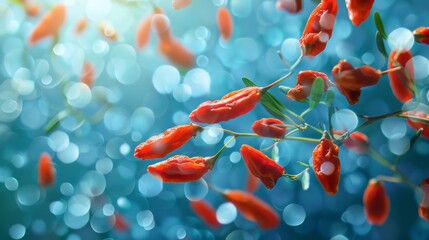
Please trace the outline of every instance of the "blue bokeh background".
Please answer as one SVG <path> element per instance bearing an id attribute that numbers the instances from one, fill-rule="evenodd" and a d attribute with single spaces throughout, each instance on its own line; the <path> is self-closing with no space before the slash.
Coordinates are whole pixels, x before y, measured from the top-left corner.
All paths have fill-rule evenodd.
<path id="1" fill-rule="evenodd" d="M 141 161 L 133 157 L 133 150 L 141 142 L 174 126 L 189 123 L 188 114 L 203 101 L 218 99 L 227 93 L 245 87 L 240 78 L 246 76 L 260 86 L 267 85 L 288 72 L 276 54 L 280 49 L 287 59 L 294 58 L 291 45 L 281 48 L 285 38 L 294 43 L 300 37 L 308 16 L 317 4 L 312 1 L 303 0 L 303 11 L 295 15 L 276 9 L 274 0 L 195 1 L 186 8 L 175 12 L 170 1 L 154 1 L 169 18 L 172 32 L 196 57 L 195 67 L 188 70 L 173 66 L 158 52 L 156 35 L 153 31 L 149 44 L 143 51 L 135 48 L 137 25 L 152 12 L 149 1 L 99 0 L 63 0 L 67 8 L 67 18 L 56 44 L 50 38 L 32 46 L 27 45 L 28 36 L 39 20 L 57 1 L 34 1 L 43 7 L 39 17 L 27 17 L 21 6 L 14 1 L 0 0 L 0 214 L 0 239 L 214 239 L 429 239 L 429 223 L 419 218 L 417 211 L 419 195 L 404 184 L 385 183 L 391 205 L 389 217 L 383 226 L 371 226 L 366 222 L 361 198 L 369 179 L 381 175 L 392 175 L 389 171 L 366 155 L 358 155 L 341 146 L 340 151 L 342 173 L 338 194 L 328 197 L 310 169 L 310 188 L 304 192 L 299 181 L 280 179 L 274 189 L 268 190 L 261 185 L 255 194 L 275 208 L 282 220 L 276 230 L 261 231 L 256 224 L 247 220 L 218 193 L 207 188 L 207 182 L 223 189 L 245 189 L 247 171 L 238 151 L 243 143 L 262 149 L 272 144 L 272 140 L 264 138 L 239 138 L 223 153 L 214 170 L 199 182 L 183 184 L 164 184 L 147 173 L 146 167 L 160 160 Z M 376 28 L 371 17 L 359 27 L 351 25 L 344 2 L 340 0 L 335 28 L 324 52 L 313 58 L 304 58 L 292 76 L 283 82 L 283 86 L 294 87 L 299 70 L 312 70 L 324 72 L 332 79 L 330 72 L 340 59 L 346 59 L 355 66 L 366 65 L 383 70 L 387 68 L 386 61 L 378 51 L 375 40 Z M 429 141 L 423 137 L 408 151 L 409 142 L 414 133 L 402 118 L 390 118 L 361 129 L 369 137 L 371 145 L 390 161 L 402 155 L 397 167 L 416 184 L 429 176 Z M 385 0 L 375 2 L 371 13 L 380 12 L 387 34 L 402 27 L 404 36 L 415 28 L 429 25 L 429 0 Z M 331 88 L 337 94 L 333 105 L 339 110 L 349 110 L 342 122 L 354 125 L 355 114 L 374 116 L 399 110 L 403 105 L 392 95 L 387 76 L 383 76 L 377 85 L 363 89 L 361 100 L 351 107 L 337 89 Z M 213 128 L 223 128 L 239 132 L 250 132 L 253 121 L 270 115 L 260 104 L 253 111 L 233 120 L 214 125 L 171 155 L 208 156 L 215 154 L 228 139 L 226 134 Z M 287 173 L 298 173 L 304 169 L 297 161 L 311 163 L 311 153 L 315 144 L 296 141 L 282 141 L 279 145 L 279 164 L 285 167 Z M 415 57 L 416 80 L 423 105 L 428 103 L 429 46 L 416 43 L 410 48 Z M 218 209 L 218 215 L 226 224 L 216 230 L 209 229 L 190 209 L 189 198 L 203 197 Z M 38 187 L 37 164 L 41 152 L 49 152 L 53 158 L 57 174 L 56 184 L 46 189 Z M 232 38 L 228 43 L 220 39 L 216 23 L 216 10 L 225 5 L 233 15 L 234 29 Z M 310 125 L 329 125 L 328 109 L 320 104 L 304 118 Z M 92 89 L 78 82 L 84 61 L 94 64 L 97 77 Z M 290 101 L 277 87 L 269 91 L 291 110 L 300 113 L 307 108 L 308 104 Z M 120 35 L 119 41 L 109 41 L 100 35 L 97 25 L 108 20 Z M 128 231 L 120 231 L 109 224 L 114 212 L 123 216 L 129 224 Z M 56 128 L 49 132 L 43 131 L 46 124 L 59 113 L 66 110 L 73 113 L 64 117 Z M 88 29 L 79 37 L 73 33 L 76 23 L 84 17 L 88 18 Z M 320 138 L 320 133 L 309 130 L 293 136 Z"/>

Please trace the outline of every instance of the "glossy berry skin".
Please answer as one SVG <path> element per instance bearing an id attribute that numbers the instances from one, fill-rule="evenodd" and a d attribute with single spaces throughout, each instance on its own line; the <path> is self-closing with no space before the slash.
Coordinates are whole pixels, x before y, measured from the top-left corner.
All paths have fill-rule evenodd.
<path id="1" fill-rule="evenodd" d="M 358 26 L 362 23 L 369 17 L 374 1 L 375 0 L 346 0 L 346 6 L 348 10 L 348 14 L 351 21 L 354 25 Z"/>
<path id="2" fill-rule="evenodd" d="M 261 152 L 255 149 L 248 145 L 243 145 L 240 150 L 242 156 L 247 167 L 252 174 L 261 180 L 268 189 L 272 189 L 276 184 L 278 179 L 283 176 L 284 170 L 281 166 Z"/>
<path id="3" fill-rule="evenodd" d="M 38 167 L 39 175 L 39 185 L 42 187 L 47 187 L 51 185 L 55 182 L 55 175 L 56 175 L 54 166 L 53 166 L 51 158 L 49 154 L 47 153 L 42 153 L 39 159 L 39 169 Z"/>
<path id="4" fill-rule="evenodd" d="M 324 82 L 324 91 L 327 91 L 328 87 L 332 84 L 329 80 L 327 75 L 321 72 L 320 72 L 308 70 L 304 71 L 301 71 L 298 73 L 296 86 L 293 88 L 289 90 L 287 95 L 289 99 L 297 101 L 305 100 L 310 94 L 313 83 L 317 77 L 321 77 Z"/>
<path id="5" fill-rule="evenodd" d="M 212 228 L 215 229 L 220 227 L 220 224 L 218 220 L 217 221 L 216 212 L 214 208 L 206 201 L 202 200 L 198 201 L 191 201 L 191 207 L 195 214 L 201 219 L 208 225 Z"/>
<path id="6" fill-rule="evenodd" d="M 233 30 L 233 19 L 227 8 L 223 7 L 222 7 L 218 9 L 217 16 L 217 20 L 219 31 L 221 35 L 221 36 L 224 40 L 228 40 L 231 38 Z"/>
<path id="7" fill-rule="evenodd" d="M 150 138 L 144 142 L 138 145 L 135 149 L 134 156 L 143 160 L 158 158 L 164 157 L 171 152 L 181 147 L 193 137 L 203 130 L 202 127 L 192 123 L 186 125 L 182 125 L 167 129 L 164 133 L 154 136 Z"/>
<path id="8" fill-rule="evenodd" d="M 382 182 L 371 179 L 364 193 L 363 200 L 364 207 L 366 216 L 369 223 L 375 225 L 382 225 L 386 220 L 388 216 L 390 209 L 390 203 L 389 198 Z"/>
<path id="9" fill-rule="evenodd" d="M 284 123 L 281 121 L 277 119 L 273 118 L 265 118 L 258 120 L 253 123 L 251 129 L 252 127 L 253 132 L 260 136 L 274 138 L 279 139 L 283 138 L 283 137 L 287 130 Z"/>
<path id="10" fill-rule="evenodd" d="M 417 121 L 414 121 L 410 119 L 407 119 L 407 122 L 409 126 L 415 130 L 419 130 L 421 127 L 423 130 L 421 134 L 421 135 L 426 138 L 429 138 L 429 125 L 428 125 L 425 123 Z M 409 112 L 404 112 L 403 115 L 407 116 L 411 116 L 427 120 L 428 122 L 429 120 L 429 115 L 421 111 L 407 111 Z"/>
<path id="11" fill-rule="evenodd" d="M 352 151 L 359 154 L 363 154 L 367 152 L 369 145 L 368 141 L 368 137 L 363 133 L 357 131 L 350 134 L 349 138 L 348 138 L 343 142 L 344 146 L 345 146 Z"/>
<path id="12" fill-rule="evenodd" d="M 154 176 L 160 178 L 163 182 L 176 183 L 195 181 L 201 178 L 211 167 L 208 161 L 208 158 L 200 157 L 194 157 L 190 158 L 187 156 L 180 155 L 176 155 L 164 161 L 148 166 L 147 171 Z"/>
<path id="13" fill-rule="evenodd" d="M 420 27 L 416 29 L 413 32 L 415 39 L 417 42 L 425 44 L 429 44 L 429 27 Z"/>
<path id="14" fill-rule="evenodd" d="M 277 0 L 276 5 L 277 8 L 288 12 L 294 14 L 295 14 L 301 11 L 302 9 L 302 0 Z"/>
<path id="15" fill-rule="evenodd" d="M 394 95 L 400 102 L 404 103 L 414 98 L 414 65 L 412 59 L 412 54 L 409 50 L 405 50 L 398 52 L 396 50 L 392 50 L 388 62 L 388 70 L 399 66 L 403 68 L 402 70 L 391 72 L 388 73 L 390 86 Z"/>
<path id="16" fill-rule="evenodd" d="M 426 221 L 429 222 L 429 177 L 422 181 L 422 182 L 420 185 L 420 189 L 422 194 L 422 198 L 420 204 L 419 202 L 418 212 L 420 217 Z"/>
<path id="17" fill-rule="evenodd" d="M 261 92 L 260 88 L 256 87 L 248 87 L 232 92 L 224 96 L 222 99 L 213 101 L 207 101 L 200 104 L 196 109 L 192 111 L 189 117 L 192 121 L 204 123 L 216 123 L 236 118 L 249 112 L 254 108 L 261 98 Z"/>
<path id="18" fill-rule="evenodd" d="M 340 93 L 341 93 L 346 97 L 348 102 L 353 105 L 357 103 L 360 97 L 361 93 L 361 88 L 371 86 L 377 84 L 381 76 L 381 72 L 369 66 L 364 66 L 357 68 L 355 68 L 350 64 L 344 60 L 340 60 L 338 64 L 332 69 L 332 74 L 335 83 Z"/>
<path id="19" fill-rule="evenodd" d="M 314 149 L 312 154 L 313 160 L 313 168 L 316 176 L 326 193 L 333 195 L 337 194 L 340 175 L 340 162 L 338 157 L 339 149 L 337 145 L 333 144 L 331 139 L 323 137 L 320 142 Z"/>
<path id="20" fill-rule="evenodd" d="M 66 17 L 66 7 L 62 4 L 57 4 L 43 17 L 30 35 L 29 42 L 30 44 L 34 44 L 45 38 L 50 37 L 54 37 L 60 30 L 65 21 Z"/>
<path id="21" fill-rule="evenodd" d="M 316 7 L 313 11 L 309 17 L 305 27 L 302 35 L 299 41 L 301 45 L 305 56 L 316 56 L 322 52 L 325 48 L 328 41 L 331 37 L 335 22 L 338 9 L 337 0 L 322 0 Z"/>
<path id="22" fill-rule="evenodd" d="M 245 192 L 237 190 L 230 190 L 223 193 L 226 200 L 232 203 L 243 216 L 248 220 L 256 222 L 259 227 L 266 230 L 273 229 L 277 227 L 280 221 L 279 217 L 275 210 L 266 203 L 256 197 L 252 194 Z"/>

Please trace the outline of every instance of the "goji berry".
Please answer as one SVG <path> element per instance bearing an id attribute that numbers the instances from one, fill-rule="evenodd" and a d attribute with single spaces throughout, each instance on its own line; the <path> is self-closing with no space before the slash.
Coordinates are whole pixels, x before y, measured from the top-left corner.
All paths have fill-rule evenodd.
<path id="1" fill-rule="evenodd" d="M 189 116 L 189 118 L 193 121 L 205 123 L 217 123 L 222 121 L 226 121 L 240 116 L 245 114 L 252 110 L 261 99 L 261 92 L 260 88 L 256 87 L 247 87 L 242 89 L 232 92 L 224 96 L 222 99 L 213 101 L 207 101 L 200 104 L 197 109 L 193 110 Z"/>
<path id="2" fill-rule="evenodd" d="M 283 176 L 284 171 L 283 167 L 282 167 L 273 160 L 268 157 L 261 152 L 255 149 L 248 145 L 243 145 L 240 150 L 242 156 L 247 167 L 252 174 L 261 180 L 268 189 L 272 189 L 275 185 L 278 179 Z"/>
<path id="3" fill-rule="evenodd" d="M 413 32 L 415 40 L 420 43 L 429 44 L 429 27 L 420 27 L 416 29 Z"/>
<path id="4" fill-rule="evenodd" d="M 336 18 L 338 8 L 336 0 L 322 0 L 316 7 L 313 11 L 309 17 L 306 25 L 302 35 L 299 41 L 303 49 L 303 54 L 306 56 L 315 56 L 321 53 L 325 49 L 326 45 L 332 34 Z"/>
<path id="5" fill-rule="evenodd" d="M 218 9 L 217 16 L 217 21 L 219 29 L 219 31 L 221 35 L 224 40 L 229 40 L 231 37 L 233 29 L 233 24 L 232 17 L 229 12 L 227 8 L 222 7 Z"/>
<path id="6" fill-rule="evenodd" d="M 386 220 L 388 216 L 390 209 L 390 205 L 389 198 L 385 190 L 383 183 L 379 181 L 373 179 L 370 180 L 366 189 L 363 197 L 363 201 L 365 212 L 367 219 L 370 224 L 382 225 Z"/>
<path id="7" fill-rule="evenodd" d="M 209 161 L 211 159 L 208 157 L 194 157 L 190 158 L 187 156 L 180 155 L 176 155 L 164 161 L 151 165 L 149 165 L 147 169 L 149 173 L 159 178 L 164 182 L 176 183 L 185 182 L 195 181 L 201 178 L 208 170 L 212 168 Z"/>
<path id="8" fill-rule="evenodd" d="M 338 156 L 339 150 L 338 146 L 334 144 L 330 138 L 325 133 L 320 142 L 315 148 L 312 153 L 313 161 L 313 167 L 315 174 L 325 191 L 326 192 L 331 195 L 335 195 L 337 193 L 340 176 L 340 162 Z"/>
<path id="9" fill-rule="evenodd" d="M 419 210 L 418 208 L 419 215 L 421 218 L 429 222 L 429 178 L 426 178 L 420 185 L 420 189 L 422 193 L 422 199 L 419 205 Z"/>
<path id="10" fill-rule="evenodd" d="M 403 103 L 404 103 L 412 99 L 414 95 L 414 67 L 412 58 L 413 56 L 409 50 L 404 50 L 400 51 L 392 50 L 390 56 L 389 55 L 388 68 L 391 69 L 399 66 L 403 68 L 399 71 L 389 72 L 388 74 L 392 91 L 396 98 Z"/>
<path id="11" fill-rule="evenodd" d="M 29 42 L 30 44 L 34 44 L 39 41 L 45 38 L 54 36 L 57 34 L 64 23 L 66 18 L 66 7 L 62 4 L 57 4 L 52 8 L 50 12 L 45 15 L 40 21 L 31 34 L 30 33 Z"/>
<path id="12" fill-rule="evenodd" d="M 42 153 L 39 159 L 39 169 L 38 167 L 39 175 L 39 185 L 43 187 L 46 187 L 52 185 L 55 181 L 55 171 L 50 155 L 47 153 Z"/>
<path id="13" fill-rule="evenodd" d="M 216 213 L 212 206 L 206 201 L 202 200 L 198 201 L 191 201 L 191 207 L 195 214 L 200 218 L 208 225 L 212 228 L 219 228 L 220 224 L 218 220 L 217 221 Z"/>
<path id="14" fill-rule="evenodd" d="M 370 14 L 372 6 L 373 6 L 374 0 L 346 0 L 346 6 L 348 10 L 348 14 L 351 21 L 354 25 L 358 26 L 367 19 Z"/>
<path id="15" fill-rule="evenodd" d="M 275 138 L 279 139 L 283 137 L 287 130 L 287 128 L 284 123 L 280 120 L 273 118 L 264 118 L 258 120 L 253 123 L 251 129 L 252 127 L 253 132 L 260 136 L 266 137 Z"/>
<path id="16" fill-rule="evenodd" d="M 263 229 L 273 229 L 277 227 L 279 223 L 280 219 L 276 211 L 267 204 L 258 198 L 249 193 L 237 190 L 230 190 L 223 193 L 226 200 L 232 203 L 245 218 L 251 221 L 256 222 L 259 227 Z"/>
<path id="17" fill-rule="evenodd" d="M 311 71 L 312 70 L 309 70 L 305 71 L 301 71 L 298 73 L 296 86 L 293 88 L 289 90 L 287 95 L 289 99 L 297 101 L 300 101 L 306 99 L 310 94 L 311 88 L 315 79 L 318 77 L 322 78 L 324 82 L 324 91 L 327 91 L 328 87 L 332 84 L 329 80 L 327 75 L 321 72 Z"/>
<path id="18" fill-rule="evenodd" d="M 377 84 L 380 78 L 382 73 L 378 70 L 366 65 L 358 68 L 355 68 L 350 64 L 344 60 L 340 60 L 338 64 L 332 69 L 332 74 L 336 85 L 338 89 L 347 99 L 349 103 L 353 105 L 358 102 L 361 94 L 361 88 L 371 86 Z"/>
<path id="19" fill-rule="evenodd" d="M 156 158 L 160 158 L 165 156 L 169 153 L 181 147 L 194 136 L 195 136 L 204 129 L 201 126 L 191 123 L 187 125 L 182 125 L 167 129 L 164 133 L 154 136 L 150 138 L 144 142 L 138 145 L 135 149 L 134 156 L 143 160 Z"/>

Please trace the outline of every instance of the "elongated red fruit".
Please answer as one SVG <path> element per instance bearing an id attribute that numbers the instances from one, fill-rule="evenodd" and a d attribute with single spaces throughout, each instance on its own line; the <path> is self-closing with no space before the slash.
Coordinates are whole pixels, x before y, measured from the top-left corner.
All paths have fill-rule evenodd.
<path id="1" fill-rule="evenodd" d="M 48 37 L 52 37 L 57 34 L 64 23 L 66 18 L 66 7 L 62 4 L 58 4 L 53 7 L 51 11 L 44 16 L 39 23 L 35 28 L 31 34 L 29 40 L 29 44 L 34 44 L 39 41 Z"/>
<path id="2" fill-rule="evenodd" d="M 54 169 L 50 155 L 47 153 L 42 153 L 39 160 L 39 184 L 40 186 L 45 187 L 52 185 L 55 181 L 55 169 Z"/>
<path id="3" fill-rule="evenodd" d="M 373 179 L 370 180 L 366 189 L 363 197 L 363 201 L 365 212 L 367 219 L 370 224 L 381 225 L 385 222 L 388 216 L 390 209 L 390 205 L 389 198 L 385 190 L 383 183 L 379 181 Z"/>
<path id="4" fill-rule="evenodd" d="M 404 103 L 414 98 L 414 66 L 412 58 L 412 54 L 409 50 L 405 50 L 398 52 L 396 50 L 392 50 L 391 55 L 390 53 L 388 64 L 388 68 L 391 69 L 399 66 L 403 68 L 401 70 L 388 73 L 391 88 L 396 98 L 403 103 Z"/>
<path id="5" fill-rule="evenodd" d="M 261 92 L 260 88 L 256 87 L 247 87 L 242 89 L 232 92 L 224 96 L 222 99 L 213 101 L 207 101 L 200 104 L 197 109 L 193 110 L 189 116 L 189 118 L 193 121 L 205 123 L 217 123 L 222 121 L 226 121 L 240 116 L 245 114 L 252 110 L 261 99 Z"/>
<path id="6" fill-rule="evenodd" d="M 165 156 L 169 153 L 181 147 L 193 137 L 203 130 L 201 126 L 191 123 L 187 125 L 182 125 L 167 129 L 164 133 L 154 136 L 150 138 L 144 142 L 138 145 L 135 149 L 134 156 L 143 160 L 157 158 L 161 158 Z"/>
<path id="7" fill-rule="evenodd" d="M 159 178 L 164 182 L 177 183 L 195 181 L 201 178 L 206 172 L 212 168 L 209 161 L 210 157 L 194 157 L 190 158 L 187 156 L 180 155 L 176 155 L 164 161 L 151 165 L 149 165 L 147 169 L 149 173 Z"/>
<path id="8" fill-rule="evenodd" d="M 247 167 L 252 174 L 261 180 L 268 189 L 272 189 L 276 184 L 278 179 L 283 176 L 284 170 L 281 166 L 274 161 L 258 150 L 248 145 L 243 145 L 240 150 L 242 156 Z"/>
<path id="9" fill-rule="evenodd" d="M 420 185 L 420 189 L 422 192 L 422 199 L 419 205 L 419 211 L 418 209 L 419 215 L 420 217 L 428 222 L 429 222 L 429 178 L 426 178 Z"/>
<path id="10" fill-rule="evenodd" d="M 216 212 L 213 208 L 208 202 L 204 200 L 199 200 L 201 201 L 191 201 L 191 207 L 195 214 L 200 218 L 208 225 L 212 228 L 219 228 L 220 224 L 216 216 Z"/>
<path id="11" fill-rule="evenodd" d="M 256 222 L 259 227 L 263 229 L 273 229 L 277 227 L 280 221 L 279 217 L 275 210 L 266 203 L 261 200 L 253 195 L 249 193 L 237 190 L 229 190 L 224 192 L 224 196 L 227 201 L 231 202 L 246 219 Z"/>
<path id="12" fill-rule="evenodd" d="M 224 40 L 229 40 L 231 37 L 233 29 L 233 24 L 232 17 L 227 9 L 223 7 L 222 7 L 218 9 L 217 16 L 217 20 L 220 34 Z"/>
<path id="13" fill-rule="evenodd" d="M 335 195 L 337 193 L 340 176 L 340 162 L 338 157 L 339 149 L 337 145 L 333 144 L 332 140 L 325 134 L 324 135 L 319 144 L 314 149 L 312 154 L 313 158 L 313 167 L 317 178 L 326 192 L 331 195 Z"/>

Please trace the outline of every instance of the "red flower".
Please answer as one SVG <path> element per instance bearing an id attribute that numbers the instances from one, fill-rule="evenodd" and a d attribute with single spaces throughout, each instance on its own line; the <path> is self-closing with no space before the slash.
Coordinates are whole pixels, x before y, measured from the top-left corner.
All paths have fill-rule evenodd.
<path id="1" fill-rule="evenodd" d="M 421 189 L 423 195 L 422 198 L 422 199 L 419 205 L 419 216 L 423 219 L 429 222 L 429 178 L 427 178 L 421 183 L 420 187 L 420 191 Z"/>
<path id="2" fill-rule="evenodd" d="M 240 150 L 242 156 L 247 167 L 252 174 L 261 180 L 268 189 L 272 189 L 275 185 L 277 181 L 284 173 L 284 169 L 274 161 L 265 155 L 261 152 L 247 145 L 243 145 Z"/>
<path id="3" fill-rule="evenodd" d="M 335 83 L 338 89 L 347 99 L 349 103 L 353 105 L 358 101 L 361 93 L 361 88 L 371 86 L 377 84 L 381 75 L 381 72 L 370 67 L 366 65 L 355 69 L 352 65 L 348 63 L 344 60 L 340 60 L 338 64 L 333 68 L 332 73 Z"/>
<path id="4" fill-rule="evenodd" d="M 388 64 L 388 68 L 391 69 L 399 66 L 403 68 L 399 71 L 389 72 L 388 74 L 390 82 L 390 85 L 392 89 L 393 93 L 398 100 L 404 103 L 412 99 L 414 95 L 414 67 L 412 59 L 413 56 L 409 50 L 405 50 L 398 52 L 394 50 L 390 53 Z"/>
<path id="5" fill-rule="evenodd" d="M 351 134 L 350 134 L 349 138 L 348 138 L 343 142 L 346 147 L 355 152 L 359 154 L 363 154 L 367 152 L 369 145 L 368 141 L 368 137 L 364 134 L 356 131 Z"/>
<path id="6" fill-rule="evenodd" d="M 279 10 L 280 9 L 284 10 L 290 13 L 297 13 L 301 11 L 302 7 L 302 0 L 277 0 L 276 6 Z"/>
<path id="7" fill-rule="evenodd" d="M 188 117 L 193 121 L 205 123 L 217 123 L 222 121 L 226 121 L 240 116 L 245 114 L 252 110 L 260 100 L 261 96 L 261 92 L 260 88 L 256 87 L 248 87 L 232 92 L 224 96 L 221 100 L 209 101 L 204 102 L 199 105 Z"/>
<path id="8" fill-rule="evenodd" d="M 254 122 L 251 128 L 257 135 L 265 137 L 275 138 L 279 139 L 283 137 L 287 130 L 287 128 L 283 122 L 277 119 L 273 118 L 264 118 Z"/>
<path id="9" fill-rule="evenodd" d="M 422 43 L 429 44 L 429 27 L 420 27 L 416 29 L 415 29 L 413 33 L 414 33 L 415 40 L 420 43 Z"/>
<path id="10" fill-rule="evenodd" d="M 324 82 L 324 86 L 325 86 L 324 90 L 325 92 L 332 83 L 329 80 L 327 75 L 321 72 L 311 71 L 312 70 L 308 70 L 306 71 L 302 71 L 298 73 L 296 86 L 288 91 L 288 98 L 292 100 L 300 101 L 306 99 L 310 94 L 312 85 L 315 79 L 318 77 L 322 78 Z"/>
<path id="11" fill-rule="evenodd" d="M 55 181 L 55 169 L 53 166 L 51 158 L 49 154 L 47 153 L 42 153 L 39 159 L 39 185 L 43 187 L 46 187 L 52 185 Z"/>
<path id="12" fill-rule="evenodd" d="M 346 0 L 346 4 L 348 11 L 349 17 L 353 24 L 357 26 L 358 26 L 367 19 L 371 11 L 372 5 L 373 7 L 374 0 Z"/>
<path id="13" fill-rule="evenodd" d="M 237 190 L 224 191 L 224 196 L 226 200 L 232 203 L 245 218 L 251 221 L 255 221 L 261 229 L 272 229 L 276 228 L 279 223 L 280 219 L 278 215 L 273 208 L 253 195 L 246 192 L 241 191 Z"/>
<path id="14" fill-rule="evenodd" d="M 370 224 L 382 225 L 387 218 L 390 210 L 389 198 L 385 190 L 383 183 L 379 181 L 373 179 L 369 181 L 369 182 L 364 194 L 363 198 L 363 202 L 366 215 L 367 219 Z"/>
<path id="15" fill-rule="evenodd" d="M 201 201 L 191 201 L 191 207 L 195 214 L 200 218 L 208 225 L 212 228 L 219 228 L 220 224 L 218 220 L 217 221 L 216 213 L 212 206 L 207 202 L 203 200 L 199 200 Z"/>
<path id="16" fill-rule="evenodd" d="M 151 165 L 149 165 L 147 169 L 149 173 L 159 178 L 164 182 L 168 182 L 175 183 L 195 181 L 199 179 L 212 167 L 209 162 L 210 158 L 196 157 L 189 158 L 188 156 L 176 155 L 164 161 Z"/>
<path id="17" fill-rule="evenodd" d="M 429 138 L 429 126 L 426 124 L 422 122 L 415 121 L 408 119 L 407 118 L 407 122 L 410 127 L 416 130 L 418 130 L 421 128 L 423 129 L 422 136 Z M 421 111 L 407 111 L 409 112 L 404 112 L 403 115 L 408 116 L 413 116 L 418 118 L 425 119 L 429 121 L 429 115 Z"/>
<path id="18" fill-rule="evenodd" d="M 152 137 L 140 144 L 135 148 L 134 156 L 143 160 L 156 158 L 160 158 L 165 156 L 169 153 L 181 147 L 194 136 L 203 130 L 201 126 L 195 124 L 189 123 L 191 124 L 178 126 L 168 129 L 163 133 Z"/>
<path id="19" fill-rule="evenodd" d="M 325 191 L 326 192 L 331 195 L 335 195 L 338 190 L 338 186 L 340 177 L 340 162 L 338 156 L 339 149 L 337 145 L 333 144 L 331 139 L 324 134 L 324 136 L 321 140 L 319 144 L 314 149 L 312 154 L 313 160 L 313 166 L 315 174 Z"/>
<path id="20" fill-rule="evenodd" d="M 326 45 L 332 34 L 333 28 L 335 23 L 338 6 L 336 0 L 322 0 L 313 11 L 309 17 L 306 25 L 300 40 L 299 40 L 304 52 L 304 55 L 309 56 L 315 56 L 322 52 L 325 49 Z"/>

